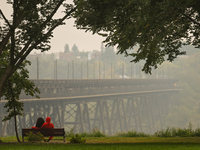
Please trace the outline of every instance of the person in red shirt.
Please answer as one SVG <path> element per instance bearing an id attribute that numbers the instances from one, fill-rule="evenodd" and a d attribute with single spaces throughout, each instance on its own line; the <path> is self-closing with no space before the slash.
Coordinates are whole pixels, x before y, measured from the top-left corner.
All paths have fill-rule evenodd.
<path id="1" fill-rule="evenodd" d="M 53 123 L 49 123 L 51 122 L 51 118 L 49 117 L 47 117 L 46 120 L 45 124 L 44 122 L 43 125 L 40 127 L 45 129 L 50 128 L 54 128 L 54 124 Z M 52 136 L 51 135 L 47 141 L 45 140 L 43 141 L 48 142 L 54 137 Z"/>

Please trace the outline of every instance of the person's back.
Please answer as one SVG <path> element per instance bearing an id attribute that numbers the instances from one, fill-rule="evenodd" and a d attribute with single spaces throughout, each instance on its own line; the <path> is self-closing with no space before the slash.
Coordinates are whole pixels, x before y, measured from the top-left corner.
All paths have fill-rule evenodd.
<path id="1" fill-rule="evenodd" d="M 51 122 L 51 118 L 49 117 L 47 117 L 46 120 L 45 124 L 44 122 L 43 125 L 42 124 L 41 128 L 54 128 L 54 124 L 50 123 Z"/>
<path id="2" fill-rule="evenodd" d="M 41 128 L 44 122 L 45 122 L 43 118 L 41 117 L 39 117 L 36 122 L 36 125 L 31 128 L 36 129 L 37 129 Z"/>
<path id="3" fill-rule="evenodd" d="M 54 124 L 53 123 L 49 123 L 51 122 L 51 118 L 49 117 L 47 117 L 46 120 L 45 124 L 44 122 L 41 128 L 47 129 L 50 128 L 54 128 Z M 48 142 L 54 137 L 52 136 L 51 135 L 47 141 L 45 140 L 43 141 Z"/>

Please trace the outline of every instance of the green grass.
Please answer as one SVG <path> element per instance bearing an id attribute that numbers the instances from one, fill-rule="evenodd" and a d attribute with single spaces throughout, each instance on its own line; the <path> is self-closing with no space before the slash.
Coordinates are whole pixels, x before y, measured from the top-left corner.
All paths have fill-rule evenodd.
<path id="1" fill-rule="evenodd" d="M 86 138 L 86 143 L 88 144 L 109 143 L 195 143 L 200 144 L 200 137 L 164 137 L 156 137 L 150 136 L 152 137 L 84 137 L 85 140 Z M 48 143 L 55 143 L 68 144 L 69 142 L 69 138 L 70 137 L 66 138 L 66 142 L 63 142 L 63 138 L 61 137 L 55 137 Z M 17 143 L 17 141 L 16 137 L 1 137 L 0 139 L 5 143 Z M 25 139 L 25 143 L 28 143 L 27 139 L 26 141 Z M 42 143 L 47 144 L 47 143 L 42 142 Z"/>
<path id="2" fill-rule="evenodd" d="M 123 133 L 125 132 L 117 133 L 116 136 L 119 137 L 148 137 L 151 135 L 147 134 L 143 133 L 145 132 L 130 131 L 127 132 Z"/>
<path id="3" fill-rule="evenodd" d="M 45 149 L 52 150 L 145 150 L 195 150 L 200 149 L 200 128 L 193 130 L 190 124 L 189 127 L 184 129 L 172 127 L 167 129 L 156 132 L 154 135 L 150 135 L 134 131 L 130 131 L 126 133 L 118 133 L 114 136 L 107 136 L 96 129 L 91 133 L 83 133 L 79 135 L 86 140 L 86 144 L 70 144 L 69 139 L 74 132 L 69 132 L 66 136 L 66 142 L 63 142 L 63 137 L 54 137 L 51 141 L 47 143 L 43 142 L 32 143 L 25 141 L 25 143 L 17 143 L 16 137 L 0 137 L 0 139 L 4 142 L 0 144 L 0 150 L 41 150 Z"/>
<path id="4" fill-rule="evenodd" d="M 42 143 L 40 144 L 36 143 L 30 144 L 32 143 L 21 144 L 15 143 L 17 144 L 0 144 L 0 149 L 5 150 L 42 150 L 46 149 L 51 150 L 163 150 L 161 149 L 166 150 L 195 150 L 200 149 L 200 144 L 198 143 L 194 144 L 188 143 L 164 143 L 127 143 L 105 144 L 50 144 Z"/>
<path id="5" fill-rule="evenodd" d="M 17 143 L 16 137 L 1 137 L 1 140 L 5 143 L 0 143 L 0 150 L 42 150 L 46 149 L 51 150 L 195 150 L 200 149 L 200 137 L 167 137 L 169 138 L 161 137 L 85 137 L 86 141 L 86 144 L 69 144 L 69 141 L 64 142 L 62 141 L 62 137 L 54 137 L 53 140 L 48 143 L 31 143 L 27 142 L 23 143 Z"/>

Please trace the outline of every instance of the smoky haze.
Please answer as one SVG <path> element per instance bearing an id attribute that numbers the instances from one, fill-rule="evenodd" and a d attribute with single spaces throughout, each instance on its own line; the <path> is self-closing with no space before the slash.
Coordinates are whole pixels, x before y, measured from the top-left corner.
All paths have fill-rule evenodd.
<path id="1" fill-rule="evenodd" d="M 103 38 L 96 35 L 92 35 L 91 33 L 86 33 L 73 27 L 74 21 L 72 20 L 68 20 L 65 25 L 55 30 L 54 37 L 51 41 L 52 48 L 48 53 L 34 54 L 30 55 L 27 59 L 31 61 L 32 65 L 28 67 L 30 79 L 103 79 L 174 79 L 178 79 L 177 88 L 183 89 L 179 92 L 179 96 L 172 99 L 165 98 L 166 102 L 169 102 L 169 107 L 166 107 L 166 103 L 162 104 L 161 108 L 165 108 L 165 111 L 162 117 L 163 121 L 164 127 L 176 127 L 187 128 L 190 122 L 192 124 L 194 129 L 200 127 L 199 121 L 200 119 L 200 98 L 199 100 L 200 86 L 199 82 L 200 78 L 200 53 L 198 49 L 195 49 L 191 46 L 183 47 L 183 50 L 187 51 L 187 55 L 181 56 L 171 63 L 166 61 L 155 70 L 152 71 L 152 75 L 146 75 L 141 70 L 144 62 L 140 62 L 136 64 L 130 63 L 131 59 L 130 57 L 124 57 L 124 55 L 116 55 L 114 48 L 106 48 L 100 45 Z M 1 1 L 1 9 L 5 14 L 7 18 L 10 14 L 11 8 L 8 8 L 5 2 Z M 154 131 L 162 129 L 161 128 L 159 120 L 154 122 L 155 127 Z M 70 53 L 64 53 L 64 48 L 65 44 L 69 44 L 70 49 Z M 75 43 L 78 48 L 78 52 L 72 52 L 71 48 Z M 157 105 L 156 104 L 152 107 L 156 109 Z M 2 124 L 6 126 L 6 123 Z M 8 132 L 4 134 L 9 134 Z"/>
<path id="2" fill-rule="evenodd" d="M 73 130 L 75 132 L 91 132 L 91 129 L 102 131 L 108 135 L 135 130 L 141 132 L 153 134 L 157 131 L 171 127 L 187 128 L 191 124 L 193 129 L 199 128 L 199 114 L 200 110 L 199 95 L 199 76 L 200 72 L 199 61 L 200 54 L 198 50 L 188 46 L 181 49 L 187 51 L 187 55 L 181 56 L 171 63 L 166 61 L 156 69 L 152 71 L 152 75 L 146 75 L 141 70 L 144 62 L 140 62 L 136 64 L 130 62 L 132 57 L 125 57 L 122 55 L 117 55 L 113 47 L 106 47 L 102 45 L 100 50 L 96 50 L 92 52 L 80 52 L 74 48 L 75 53 L 70 49 L 66 52 L 47 54 L 43 53 L 39 54 L 33 54 L 28 57 L 32 64 L 27 67 L 30 77 L 41 90 L 40 99 L 36 99 L 22 94 L 20 99 L 24 102 L 24 110 L 25 116 L 20 119 L 18 130 L 21 135 L 21 127 L 29 128 L 34 125 L 37 118 L 50 116 L 56 128 L 64 127 L 66 132 Z M 4 136 L 10 136 L 15 134 L 14 128 L 10 128 L 14 124 L 10 120 L 9 122 L 0 124 L 4 130 L 0 130 L 0 134 Z M 167 90 L 167 94 L 150 93 L 155 90 Z M 6 102 L 2 99 L 0 109 L 4 116 L 6 112 L 2 105 Z M 145 91 L 145 95 L 137 95 L 137 94 Z M 134 49 L 127 51 L 130 53 L 136 50 Z M 100 98 L 102 95 L 106 96 L 103 100 Z M 82 119 L 82 123 L 76 119 L 74 118 Z M 137 92 L 132 95 L 129 95 L 133 92 Z"/>
<path id="3" fill-rule="evenodd" d="M 199 127 L 199 122 L 200 102 L 199 97 L 200 83 L 199 85 L 200 64 L 199 60 L 200 54 L 198 49 L 195 49 L 191 46 L 186 46 L 181 50 L 187 51 L 187 55 L 181 56 L 171 63 L 166 61 L 155 70 L 152 71 L 152 75 L 148 75 L 144 74 L 141 70 L 143 62 L 135 64 L 130 62 L 131 58 L 127 57 L 127 58 L 122 55 L 116 55 L 112 48 L 108 50 L 104 47 L 103 49 L 91 52 L 80 52 L 74 53 L 70 52 L 66 58 L 60 58 L 58 53 L 35 55 L 29 56 L 28 58 L 32 63 L 32 65 L 27 67 L 30 73 L 30 79 L 95 79 L 122 79 L 120 78 L 133 79 L 177 79 L 180 81 L 176 86 L 182 90 L 179 92 L 179 96 L 174 99 L 169 100 L 170 104 L 169 110 L 165 116 L 164 120 L 165 127 L 176 127 L 187 128 L 190 122 L 194 129 Z M 164 103 L 162 107 L 166 107 Z M 37 72 L 37 65 L 39 66 Z M 63 52 L 59 55 L 63 55 Z"/>

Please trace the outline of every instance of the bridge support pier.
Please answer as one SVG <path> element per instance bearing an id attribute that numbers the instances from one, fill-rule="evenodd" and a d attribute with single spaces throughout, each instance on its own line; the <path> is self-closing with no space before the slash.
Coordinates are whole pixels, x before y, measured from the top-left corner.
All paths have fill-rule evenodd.
<path id="1" fill-rule="evenodd" d="M 89 114 L 88 104 L 86 103 L 83 104 L 84 109 L 83 112 L 83 116 L 85 119 L 84 120 L 84 124 L 85 124 L 89 127 L 87 127 L 90 134 L 92 130 L 91 131 L 91 126 Z"/>
<path id="2" fill-rule="evenodd" d="M 95 110 L 95 114 L 93 120 L 94 120 L 93 123 L 92 127 L 93 129 L 97 128 L 105 133 L 105 127 L 104 116 L 104 112 L 102 106 L 102 102 L 98 101 L 97 103 L 96 101 L 96 106 L 94 112 Z"/>
<path id="3" fill-rule="evenodd" d="M 149 107 L 150 115 L 151 119 L 152 131 L 153 134 L 155 131 L 155 121 L 154 114 L 155 116 L 154 112 L 155 112 L 153 109 L 154 100 L 152 96 L 150 98 L 149 96 L 147 100 L 147 104 Z"/>
<path id="4" fill-rule="evenodd" d="M 106 112 L 105 116 L 107 123 L 107 127 L 109 128 L 107 128 L 109 136 L 110 135 L 112 134 L 111 129 L 111 125 L 109 112 L 107 102 L 104 101 L 103 104 L 105 112 Z"/>
<path id="5" fill-rule="evenodd" d="M 123 131 L 127 132 L 128 130 L 127 117 L 127 115 L 125 109 L 124 100 L 121 100 L 122 108 L 123 112 L 124 124 L 124 128 L 125 130 Z"/>
<path id="6" fill-rule="evenodd" d="M 141 108 L 139 101 L 139 100 L 140 99 L 136 98 L 136 105 L 138 116 L 139 123 L 140 131 L 141 132 L 143 132 L 143 129 L 141 116 L 140 106 Z"/>
<path id="7" fill-rule="evenodd" d="M 128 131 L 129 129 L 133 129 L 134 128 L 137 132 L 138 130 L 138 126 L 136 110 L 135 106 L 134 102 L 135 104 L 134 98 L 129 98 L 127 101 L 126 111 L 127 121 Z"/>
<path id="8" fill-rule="evenodd" d="M 162 130 L 163 128 L 163 118 L 164 120 L 163 116 L 164 117 L 162 113 L 162 105 L 159 101 L 159 97 L 161 96 L 156 96 L 156 101 L 158 105 L 158 112 L 160 120 L 160 125 Z"/>
<path id="9" fill-rule="evenodd" d="M 148 129 L 146 130 L 149 130 L 149 133 L 152 134 L 152 128 L 150 114 L 151 113 L 149 103 L 148 105 L 148 101 L 149 99 L 145 96 L 141 99 L 143 99 L 144 105 L 144 110 L 146 110 L 145 113 L 146 111 L 147 121 L 146 126 Z"/>
<path id="10" fill-rule="evenodd" d="M 114 96 L 116 97 L 108 96 L 103 97 L 101 96 L 93 97 L 86 98 L 82 97 L 77 99 L 66 99 L 48 100 L 26 101 L 24 104 L 24 110 L 25 116 L 22 118 L 17 116 L 19 134 L 21 134 L 21 127 L 31 128 L 35 124 L 38 117 L 44 117 L 42 118 L 51 117 L 52 121 L 55 127 L 64 127 L 66 132 L 68 132 L 72 129 L 74 133 L 88 132 L 91 133 L 93 129 L 97 129 L 106 134 L 110 135 L 115 134 L 118 132 L 125 132 L 133 130 L 139 132 L 143 132 L 153 134 L 156 130 L 163 129 L 165 121 L 165 117 L 168 113 L 170 104 L 169 102 L 171 97 L 170 93 L 158 93 L 148 94 L 139 94 L 124 96 Z M 0 124 L 0 135 L 6 136 L 9 135 L 14 135 L 14 122 L 12 118 L 11 120 L 4 122 Z M 4 103 L 0 103 L 0 119 L 2 119 L 5 114 L 3 109 Z"/>

